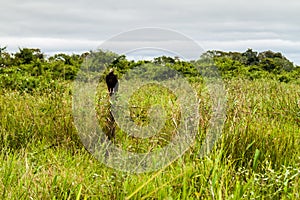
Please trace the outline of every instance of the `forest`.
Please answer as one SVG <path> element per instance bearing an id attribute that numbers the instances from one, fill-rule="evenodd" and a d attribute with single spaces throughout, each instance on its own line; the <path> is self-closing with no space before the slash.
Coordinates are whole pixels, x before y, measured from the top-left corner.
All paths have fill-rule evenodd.
<path id="1" fill-rule="evenodd" d="M 236 52 L 208 51 L 199 56 L 199 60 L 193 61 L 182 61 L 176 62 L 176 58 L 164 56 L 155 58 L 151 61 L 139 61 L 127 60 L 125 55 L 118 55 L 112 52 L 106 52 L 101 50 L 93 52 L 87 52 L 80 55 L 76 54 L 68 55 L 62 53 L 47 57 L 40 49 L 20 48 L 18 52 L 14 53 L 8 53 L 5 46 L 0 49 L 0 72 L 1 80 L 0 87 L 5 88 L 16 89 L 22 91 L 30 91 L 54 86 L 56 81 L 62 80 L 71 81 L 75 79 L 76 75 L 82 64 L 85 58 L 92 54 L 99 56 L 103 56 L 113 60 L 109 65 L 117 69 L 118 73 L 122 74 L 131 69 L 146 62 L 152 62 L 156 64 L 164 64 L 178 71 L 188 78 L 193 79 L 200 75 L 196 67 L 204 68 L 213 65 L 217 67 L 221 74 L 222 78 L 227 79 L 233 79 L 240 78 L 250 80 L 265 78 L 287 83 L 290 82 L 299 83 L 298 79 L 300 72 L 300 67 L 294 64 L 286 58 L 279 52 L 266 51 L 258 53 L 250 49 L 242 53 Z"/>

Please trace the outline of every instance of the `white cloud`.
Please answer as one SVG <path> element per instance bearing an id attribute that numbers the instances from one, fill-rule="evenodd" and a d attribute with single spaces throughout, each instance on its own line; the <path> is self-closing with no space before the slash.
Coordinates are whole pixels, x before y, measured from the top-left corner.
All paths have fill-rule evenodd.
<path id="1" fill-rule="evenodd" d="M 259 49 L 271 49 L 282 52 L 300 65 L 299 46 L 299 40 L 300 24 L 299 19 L 300 1 L 296 0 L 283 1 L 275 0 L 254 0 L 250 1 L 230 0 L 212 0 L 208 1 L 190 0 L 183 1 L 159 0 L 133 0 L 129 1 L 105 0 L 81 0 L 77 1 L 65 0 L 40 1 L 30 0 L 12 0 L 8 1 L 0 0 L 0 45 L 6 45 L 11 49 L 15 49 L 19 46 L 33 46 L 41 48 L 44 52 L 63 51 L 75 51 L 90 50 L 99 45 L 97 41 L 103 41 L 120 32 L 140 27 L 150 26 L 174 29 L 189 36 L 210 48 L 229 50 L 244 50 L 248 48 Z"/>
<path id="2" fill-rule="evenodd" d="M 32 37 L 5 37 L 0 40 L 5 44 L 9 44 L 9 46 L 7 46 L 8 51 L 13 52 L 19 51 L 18 50 L 18 48 L 38 48 L 45 52 L 47 54 L 51 55 L 59 52 L 66 53 L 79 53 L 86 52 L 90 50 L 94 50 L 104 41 L 81 40 L 83 39 L 77 40 L 79 39 L 64 39 L 50 38 L 38 37 L 40 38 Z"/>

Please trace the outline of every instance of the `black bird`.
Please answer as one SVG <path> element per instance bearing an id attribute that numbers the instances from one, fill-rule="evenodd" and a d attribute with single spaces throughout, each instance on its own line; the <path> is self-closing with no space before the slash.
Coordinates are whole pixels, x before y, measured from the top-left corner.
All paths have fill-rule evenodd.
<path id="1" fill-rule="evenodd" d="M 110 97 L 111 95 L 112 97 L 112 94 L 117 92 L 118 88 L 118 79 L 117 75 L 114 74 L 114 70 L 112 69 L 111 68 L 109 73 L 106 77 L 106 81 Z"/>

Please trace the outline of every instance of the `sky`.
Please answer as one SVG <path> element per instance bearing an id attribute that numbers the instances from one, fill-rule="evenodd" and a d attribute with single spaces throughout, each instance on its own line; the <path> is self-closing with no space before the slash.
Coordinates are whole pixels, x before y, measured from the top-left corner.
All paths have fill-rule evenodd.
<path id="1" fill-rule="evenodd" d="M 61 52 L 66 53 L 80 53 L 96 49 L 105 41 L 123 32 L 145 27 L 157 27 L 182 33 L 192 39 L 205 50 L 239 51 L 243 52 L 250 48 L 259 52 L 269 50 L 282 53 L 295 64 L 300 65 L 300 13 L 300 0 L 281 1 L 277 0 L 253 0 L 249 1 L 241 0 L 183 0 L 179 1 L 163 0 L 82 0 L 76 1 L 72 0 L 0 0 L 0 47 L 6 46 L 9 51 L 13 52 L 25 47 L 32 48 L 39 48 L 47 55 Z"/>

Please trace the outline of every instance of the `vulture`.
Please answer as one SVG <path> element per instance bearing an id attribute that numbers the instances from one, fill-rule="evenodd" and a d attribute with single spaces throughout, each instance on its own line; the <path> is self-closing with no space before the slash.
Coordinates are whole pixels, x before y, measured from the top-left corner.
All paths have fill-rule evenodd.
<path id="1" fill-rule="evenodd" d="M 109 73 L 106 77 L 106 82 L 108 89 L 109 95 L 112 96 L 112 94 L 116 93 L 118 89 L 118 78 L 116 74 L 114 74 L 114 70 L 112 69 L 111 68 Z"/>

